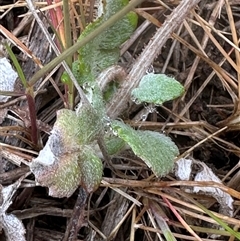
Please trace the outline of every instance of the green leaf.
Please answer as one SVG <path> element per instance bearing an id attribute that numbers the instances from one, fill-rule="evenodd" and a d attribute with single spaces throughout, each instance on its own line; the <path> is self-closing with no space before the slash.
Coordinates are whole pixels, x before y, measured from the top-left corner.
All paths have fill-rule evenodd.
<path id="1" fill-rule="evenodd" d="M 85 146 L 81 152 L 80 158 L 79 160 L 81 164 L 81 172 L 82 176 L 81 181 L 81 185 L 85 188 L 88 193 L 95 191 L 98 187 L 102 179 L 103 167 L 101 159 L 99 159 L 91 148 L 87 146 Z"/>
<path id="2" fill-rule="evenodd" d="M 93 108 L 95 112 L 95 118 L 97 118 L 101 120 L 106 116 L 105 105 L 103 98 L 102 92 L 101 91 L 97 83 L 92 83 L 91 85 L 85 84 L 84 89 L 86 93 L 86 95 Z"/>
<path id="3" fill-rule="evenodd" d="M 75 128 L 78 134 L 78 137 L 81 144 L 88 144 L 92 142 L 93 140 L 97 139 L 98 135 L 102 132 L 103 128 L 102 113 L 103 112 L 101 103 L 98 102 L 99 106 L 98 104 L 99 109 L 96 109 L 96 111 L 90 106 L 86 104 L 82 106 L 81 106 L 79 111 L 75 111 L 77 112 L 77 123 L 75 124 Z"/>
<path id="4" fill-rule="evenodd" d="M 79 144 L 84 140 L 79 139 L 79 133 L 76 127 L 78 122 L 78 118 L 75 112 L 71 110 L 67 109 L 62 109 L 58 111 L 57 112 L 57 119 L 54 125 L 54 127 L 52 131 L 52 135 L 56 134 L 57 138 L 55 143 L 56 149 L 59 148 L 59 152 L 64 153 L 68 150 L 71 149 L 77 149 Z M 57 156 L 57 153 L 53 153 L 56 154 Z"/>
<path id="5" fill-rule="evenodd" d="M 57 141 L 59 147 L 64 148 L 68 150 L 77 149 L 79 145 L 87 144 L 90 143 L 97 138 L 103 127 L 102 120 L 98 116 L 91 106 L 85 104 L 78 108 L 80 109 L 76 112 L 71 110 L 66 109 L 62 109 L 57 112 L 57 119 L 55 125 L 54 132 L 59 133 L 59 137 Z M 61 150 L 64 151 L 66 150 Z"/>
<path id="6" fill-rule="evenodd" d="M 22 82 L 23 85 L 26 90 L 29 86 L 27 81 L 23 72 L 23 70 L 16 57 L 12 50 L 8 44 L 5 44 L 5 46 L 9 55 L 10 56 L 17 71 L 19 77 Z"/>
<path id="7" fill-rule="evenodd" d="M 102 130 L 103 126 L 101 119 L 100 119 L 89 105 L 82 105 L 77 112 L 66 109 L 59 110 L 57 113 L 57 118 L 50 136 L 44 148 L 40 152 L 38 157 L 31 162 L 30 167 L 32 172 L 33 172 L 38 183 L 49 188 L 49 195 L 56 197 L 67 197 L 71 196 L 81 182 L 89 192 L 95 189 L 101 181 L 102 171 L 102 167 L 101 160 L 96 157 L 91 150 L 89 146 L 88 149 L 85 145 L 92 143 L 97 137 Z"/>
<path id="8" fill-rule="evenodd" d="M 130 12 L 122 19 L 117 22 L 111 27 L 99 35 L 94 39 L 90 42 L 83 46 L 79 51 L 79 70 L 80 76 L 79 83 L 81 84 L 94 81 L 101 71 L 112 65 L 116 64 L 119 58 L 119 48 L 121 44 L 129 38 L 135 29 L 137 25 L 137 16 L 134 12 Z M 106 0 L 106 4 L 103 8 L 103 15 L 95 21 L 87 26 L 81 35 L 80 34 L 79 41 L 85 37 L 92 32 L 104 22 L 121 9 L 128 4 L 128 0 L 117 0 L 119 1 Z"/>
<path id="9" fill-rule="evenodd" d="M 72 71 L 74 75 L 74 76 L 78 82 L 79 81 L 81 80 L 81 75 L 79 71 L 79 60 L 77 60 L 73 62 L 72 65 Z"/>
<path id="10" fill-rule="evenodd" d="M 65 71 L 64 71 L 61 77 L 61 82 L 64 84 L 69 85 L 71 82 L 71 80 L 67 72 Z"/>
<path id="11" fill-rule="evenodd" d="M 110 137 L 105 137 L 104 140 L 107 151 L 109 155 L 114 155 L 121 151 L 126 145 L 125 141 L 122 139 L 116 136 L 108 136 Z"/>
<path id="12" fill-rule="evenodd" d="M 142 159 L 152 170 L 156 176 L 161 176 L 165 175 L 170 172 L 173 167 L 174 162 L 174 158 L 179 154 L 178 148 L 170 138 L 162 134 L 156 133 L 158 132 L 135 130 L 129 126 L 119 121 L 113 121 L 111 125 L 113 129 L 117 134 L 121 138 L 126 142 L 127 142 L 132 149 L 134 153 Z"/>
<path id="13" fill-rule="evenodd" d="M 167 101 L 172 100 L 180 96 L 184 93 L 184 87 L 177 81 L 174 78 L 166 76 L 165 74 L 155 74 L 151 73 L 144 76 L 141 81 L 138 88 L 134 89 L 132 92 L 132 98 L 136 103 L 143 102 L 157 104 L 161 105 L 163 103 Z"/>

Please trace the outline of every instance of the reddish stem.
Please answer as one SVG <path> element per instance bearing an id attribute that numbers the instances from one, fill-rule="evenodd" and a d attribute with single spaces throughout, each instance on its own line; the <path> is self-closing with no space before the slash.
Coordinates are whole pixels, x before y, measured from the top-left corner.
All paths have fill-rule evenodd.
<path id="1" fill-rule="evenodd" d="M 29 113 L 31 124 L 31 138 L 33 143 L 37 146 L 38 144 L 38 130 L 36 120 L 36 111 L 34 98 L 28 93 L 26 93 L 26 97 L 28 102 L 29 109 Z"/>
<path id="2" fill-rule="evenodd" d="M 52 7 L 50 10 L 49 8 L 50 19 L 51 17 L 53 27 L 56 29 L 58 25 L 57 18 L 56 17 L 56 13 L 54 9 Z M 52 5 L 52 0 L 47 0 L 47 3 L 49 6 Z"/>
<path id="3" fill-rule="evenodd" d="M 62 9 L 61 7 L 56 7 L 56 16 L 58 24 L 58 28 L 59 36 L 61 40 L 64 50 L 66 46 L 66 44 L 64 32 L 64 25 L 63 18 L 64 20 Z M 61 2 L 61 0 L 55 0 L 56 3 Z"/>
<path id="4" fill-rule="evenodd" d="M 50 11 L 49 12 L 52 26 L 56 29 L 54 30 L 57 31 L 58 25 L 58 21 L 56 13 L 56 10 L 52 8 L 48 10 Z M 63 49 L 61 47 L 61 45 L 57 39 L 56 42 L 56 43 L 59 50 Z M 47 3 L 49 6 L 52 5 L 52 0 L 47 0 Z"/>

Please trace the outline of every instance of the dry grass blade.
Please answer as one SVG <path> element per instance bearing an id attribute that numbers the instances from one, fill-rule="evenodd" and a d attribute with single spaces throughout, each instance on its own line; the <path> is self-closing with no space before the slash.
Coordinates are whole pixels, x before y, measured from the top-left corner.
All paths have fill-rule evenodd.
<path id="1" fill-rule="evenodd" d="M 112 101 L 107 110 L 110 117 L 115 118 L 125 109 L 130 96 L 131 90 L 138 85 L 139 81 L 143 76 L 158 54 L 164 44 L 170 36 L 170 35 L 178 25 L 181 20 L 185 18 L 189 12 L 189 10 L 193 8 L 199 1 L 190 1 L 182 2 L 173 12 L 169 17 L 169 21 L 166 21 L 163 25 L 157 32 L 153 40 L 145 49 L 141 54 L 141 55 L 136 62 L 135 65 L 130 72 L 126 80 L 123 84 L 121 88 L 116 94 L 113 101 Z M 148 56 L 148 60 L 146 63 L 146 56 Z"/>
<path id="2" fill-rule="evenodd" d="M 221 0 L 207 1 L 193 0 L 155 1 L 145 0 L 134 10 L 139 16 L 138 28 L 128 41 L 121 46 L 119 63 L 122 67 L 111 67 L 102 72 L 97 79 L 102 91 L 115 80 L 120 86 L 112 100 L 108 102 L 107 111 L 110 118 L 120 118 L 135 129 L 150 130 L 166 134 L 174 140 L 181 152 L 176 160 L 190 156 L 206 164 L 221 182 L 209 180 L 195 181 L 196 177 L 203 168 L 199 165 L 192 165 L 190 179 L 178 180 L 176 173 L 171 172 L 165 177 L 156 178 L 146 164 L 129 150 L 123 152 L 109 159 L 108 165 L 103 158 L 104 171 L 100 187 L 87 198 L 83 193 L 75 193 L 69 198 L 55 198 L 49 197 L 47 190 L 36 183 L 33 176 L 28 176 L 30 162 L 37 156 L 49 137 L 56 119 L 56 112 L 60 109 L 71 106 L 67 97 L 68 88 L 59 80 L 65 68 L 72 75 L 71 62 L 79 59 L 77 51 L 68 63 L 60 63 L 31 85 L 36 106 L 37 127 L 41 135 L 39 145 L 34 145 L 31 140 L 31 122 L 29 118 L 29 110 L 23 86 L 17 82 L 12 98 L 5 103 L 0 103 L 0 185 L 7 186 L 21 179 L 7 212 L 24 221 L 27 241 L 84 240 L 93 241 L 114 240 L 146 241 L 155 240 L 233 240 L 237 238 L 230 232 L 221 228 L 216 220 L 196 204 L 191 198 L 201 204 L 230 227 L 234 227 L 238 236 L 239 222 L 240 190 L 239 186 L 240 174 L 239 166 L 240 146 L 239 132 L 240 126 L 240 65 L 239 28 L 240 24 L 239 0 Z M 15 2 L 8 0 L 0 6 L 0 34 L 12 44 L 14 52 L 22 66 L 26 79 L 30 80 L 34 74 L 71 45 L 78 42 L 79 35 L 96 17 L 100 2 L 96 0 L 75 0 L 67 1 L 69 24 L 64 26 L 63 1 L 48 0 L 44 2 L 20 1 Z M 178 99 L 160 106 L 137 105 L 131 101 L 131 90 L 138 85 L 143 76 L 152 69 L 157 73 L 164 73 L 175 78 L 185 86 L 185 93 Z M 198 188 L 216 189 L 234 199 L 232 214 L 227 215 L 221 211 L 221 203 L 207 192 L 193 193 L 193 189 Z M 85 96 L 76 79 L 78 91 L 74 91 L 72 109 Z M 56 31 L 52 34 L 50 23 Z M 55 34 L 59 35 L 58 41 Z"/>

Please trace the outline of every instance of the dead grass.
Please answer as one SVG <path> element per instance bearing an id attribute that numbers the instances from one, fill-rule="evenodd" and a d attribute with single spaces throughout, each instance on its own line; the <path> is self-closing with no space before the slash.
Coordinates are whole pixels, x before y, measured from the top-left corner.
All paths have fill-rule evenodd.
<path id="1" fill-rule="evenodd" d="M 240 102 L 240 57 L 239 39 L 240 5 L 238 1 L 223 0 L 215 1 L 200 1 L 196 7 L 179 18 L 180 14 L 169 17 L 173 9 L 180 5 L 182 1 L 146 1 L 135 10 L 140 16 L 140 24 L 132 39 L 124 44 L 121 49 L 121 60 L 135 85 L 139 80 L 135 73 L 144 73 L 151 63 L 156 71 L 174 76 L 185 86 L 185 95 L 172 103 L 157 107 L 150 113 L 148 107 L 131 105 L 123 120 L 137 128 L 163 131 L 172 137 L 180 149 L 181 157 L 191 156 L 209 165 L 223 183 L 210 182 L 178 181 L 174 173 L 160 179 L 155 178 L 145 164 L 130 153 L 123 153 L 112 160 L 113 170 L 105 168 L 102 182 L 98 190 L 90 195 L 81 222 L 82 226 L 77 240 L 161 240 L 164 228 L 168 227 L 177 240 L 234 240 L 235 238 L 219 227 L 214 219 L 206 214 L 195 201 L 202 204 L 235 230 L 239 229 L 240 179 L 238 158 L 240 154 L 239 128 Z M 0 127 L 1 148 L 0 181 L 5 186 L 10 184 L 29 171 L 25 164 L 38 155 L 38 151 L 45 143 L 55 119 L 55 111 L 67 105 L 60 79 L 62 68 L 58 66 L 34 85 L 37 116 L 37 123 L 43 142 L 36 145 L 31 142 L 31 125 L 25 96 L 15 97 L 0 106 L 0 111 L 3 121 Z M 68 199 L 54 199 L 48 196 L 46 189 L 36 186 L 33 176 L 27 176 L 13 198 L 13 202 L 8 212 L 14 214 L 25 223 L 27 240 L 62 240 L 77 198 L 77 193 Z M 23 20 L 10 31 L 0 24 L 0 32 L 14 45 L 20 49 L 19 57 L 22 61 L 22 67 L 28 79 L 54 57 L 49 43 L 29 13 L 22 14 Z M 76 42 L 80 32 L 93 17 L 96 7 L 91 0 L 70 2 L 70 17 L 72 29 L 73 41 Z M 219 212 L 219 205 L 213 197 L 203 194 L 190 194 L 187 190 L 194 186 L 213 187 L 220 189 L 234 198 L 233 216 L 228 216 Z M 57 1 L 49 6 L 44 2 L 38 2 L 34 4 L 40 11 L 44 26 L 50 26 L 44 15 L 49 17 L 50 10 L 62 5 Z M 163 45 L 154 50 L 151 58 L 146 52 L 162 27 L 176 29 L 156 40 Z M 112 103 L 109 107 L 109 113 L 123 109 L 129 100 L 119 92 L 116 97 L 119 108 Z M 20 7 L 27 6 L 25 2 L 19 1 L 14 4 L 0 6 L 0 11 L 7 13 Z M 145 58 L 144 65 L 139 67 L 138 61 Z M 16 92 L 23 92 L 21 85 L 16 87 Z M 127 82 L 124 88 L 125 94 L 130 86 Z M 147 120 L 141 121 L 147 115 Z M 57 23 L 61 22 L 58 18 Z"/>

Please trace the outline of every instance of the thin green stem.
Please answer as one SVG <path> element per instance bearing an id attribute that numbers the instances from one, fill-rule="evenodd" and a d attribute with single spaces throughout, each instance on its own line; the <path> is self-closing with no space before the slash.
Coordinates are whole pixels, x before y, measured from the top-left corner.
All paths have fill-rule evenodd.
<path id="1" fill-rule="evenodd" d="M 33 84 L 45 74 L 56 66 L 63 61 L 69 56 L 71 56 L 80 48 L 93 39 L 98 35 L 108 28 L 110 27 L 116 22 L 122 18 L 130 11 L 136 6 L 142 2 L 144 0 L 132 0 L 130 3 L 121 10 L 110 18 L 96 29 L 96 30 L 91 33 L 83 39 L 73 45 L 73 46 L 66 50 L 61 54 L 49 63 L 43 68 L 33 75 L 29 82 L 30 86 L 31 85 Z"/>
<path id="2" fill-rule="evenodd" d="M 11 58 L 16 69 L 20 79 L 21 79 L 22 83 L 26 90 L 28 88 L 28 84 L 26 80 L 25 76 L 19 63 L 17 59 L 9 45 L 6 42 L 5 46 L 9 55 Z"/>
<path id="3" fill-rule="evenodd" d="M 65 41 L 65 49 L 67 49 L 71 47 L 72 45 L 72 41 L 71 28 L 69 12 L 69 4 L 68 0 L 63 0 L 63 7 L 64 21 L 64 25 Z M 69 54 L 69 56 L 67 56 L 66 61 L 69 67 L 71 67 L 72 63 L 72 58 Z"/>
<path id="4" fill-rule="evenodd" d="M 239 240 L 240 240 L 240 232 L 237 232 L 228 226 L 228 224 L 223 221 L 223 220 L 219 218 L 201 204 L 192 198 L 188 195 L 183 193 L 180 194 L 182 195 L 189 200 L 194 204 L 200 208 L 215 221 L 220 225 L 227 231 L 232 235 Z"/>
<path id="5" fill-rule="evenodd" d="M 72 41 L 71 28 L 69 12 L 69 1 L 67 0 L 63 0 L 63 5 L 64 23 L 65 42 L 65 49 L 67 49 L 71 47 L 72 45 Z M 74 106 L 74 85 L 72 81 L 71 80 L 67 86 L 67 92 L 68 104 L 71 110 Z M 70 55 L 66 57 L 66 62 L 71 69 L 72 63 L 72 56 Z"/>
<path id="6" fill-rule="evenodd" d="M 32 86 L 29 85 L 26 79 L 22 69 L 17 59 L 12 50 L 8 44 L 5 44 L 6 48 L 12 60 L 20 78 L 25 89 L 25 92 L 29 108 L 29 114 L 31 122 L 31 135 L 32 141 L 37 147 L 38 141 L 38 132 L 36 120 L 36 112 L 34 99 L 34 95 Z"/>

